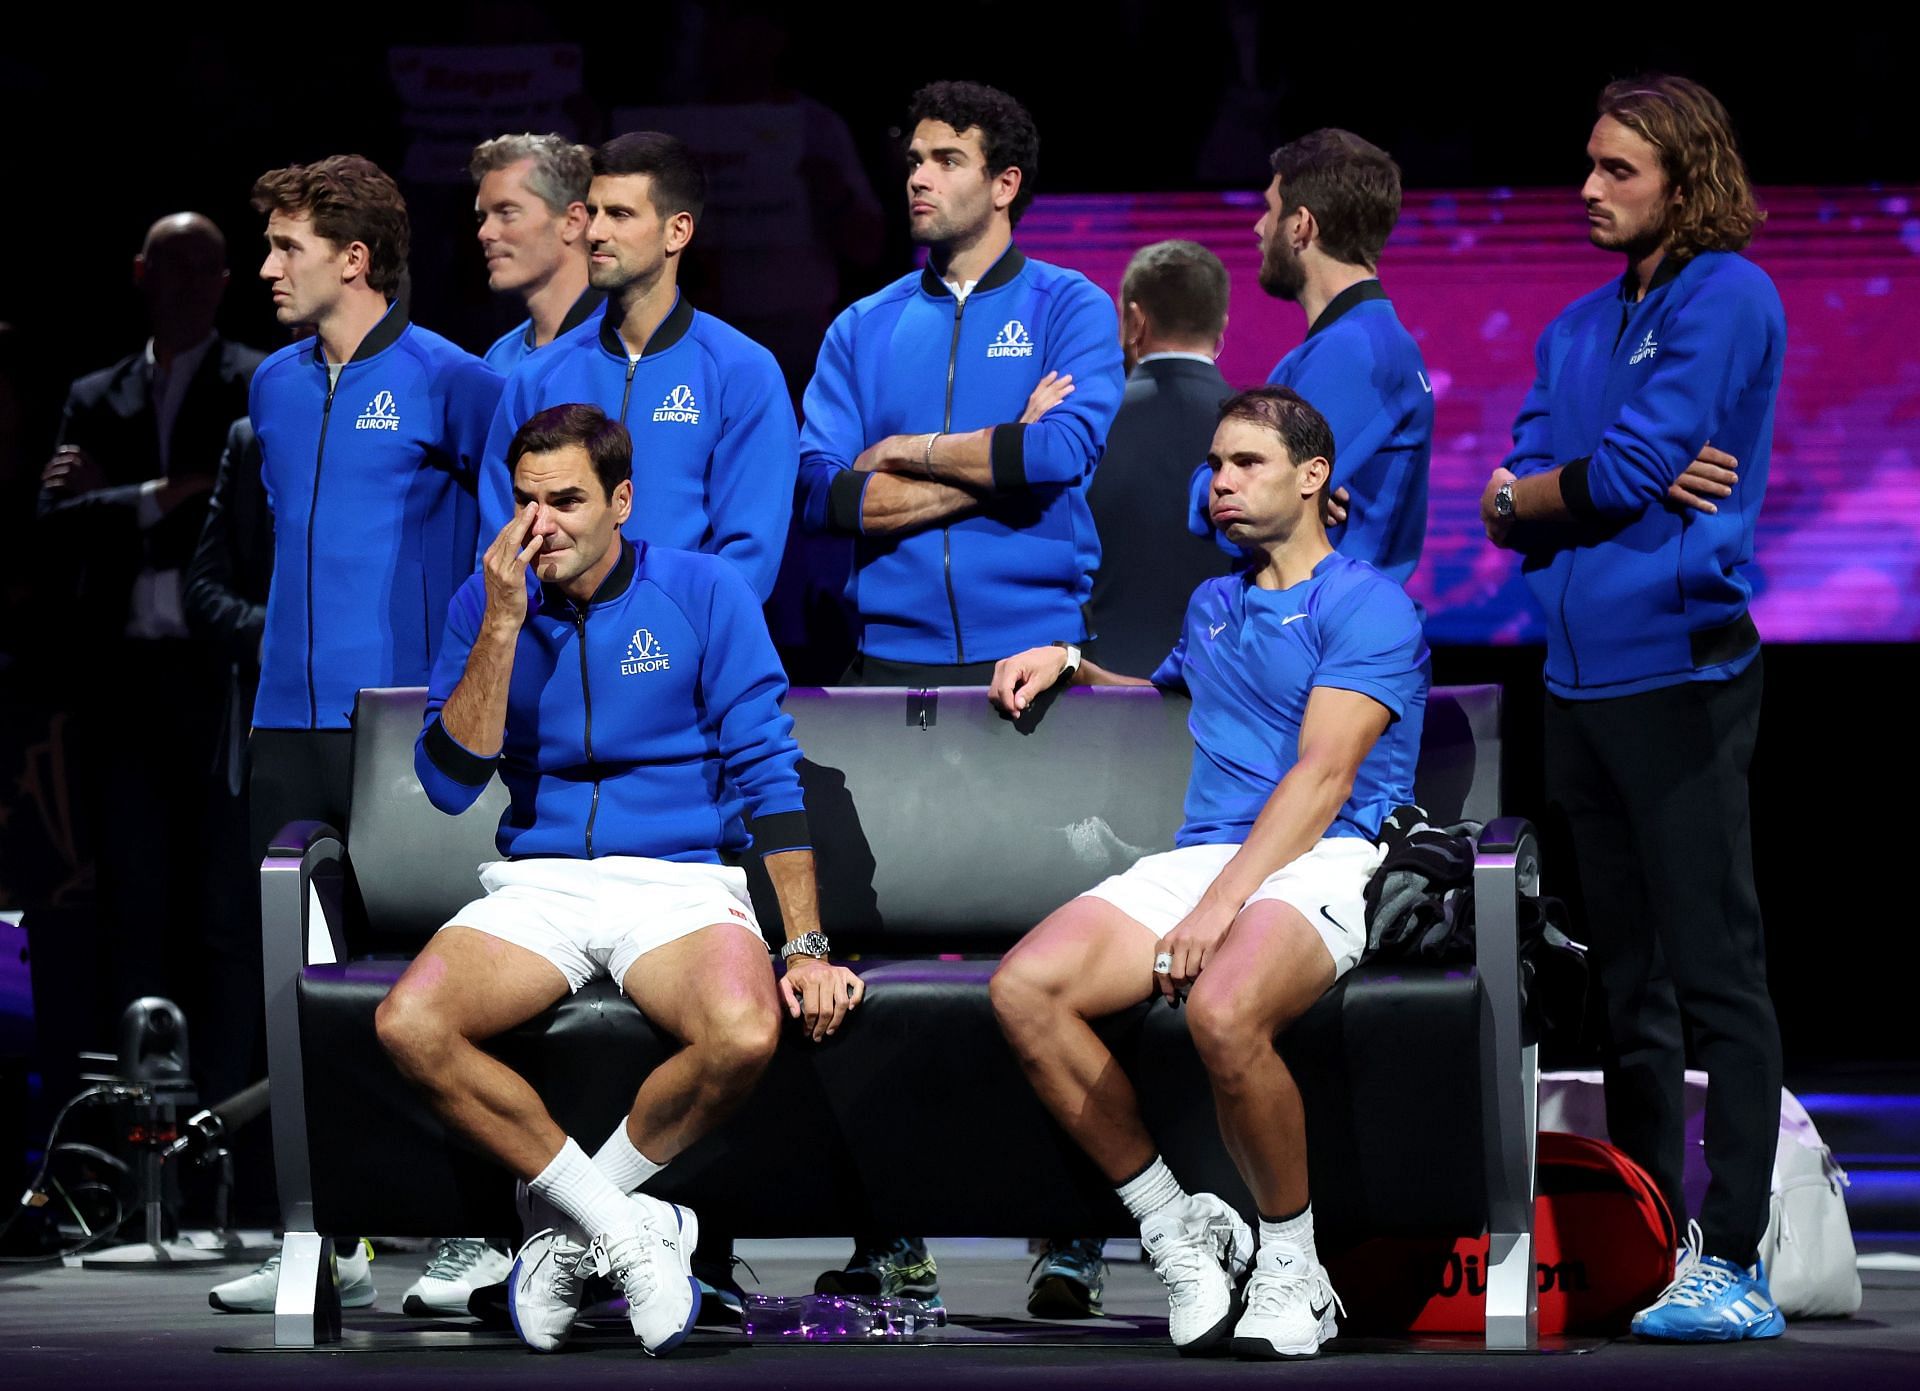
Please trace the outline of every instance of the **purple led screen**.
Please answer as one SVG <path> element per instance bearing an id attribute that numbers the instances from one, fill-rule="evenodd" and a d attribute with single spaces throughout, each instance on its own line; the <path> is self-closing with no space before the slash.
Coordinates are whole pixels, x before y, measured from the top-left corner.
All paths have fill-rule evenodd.
<path id="1" fill-rule="evenodd" d="M 1754 569 L 1755 617 L 1764 638 L 1776 641 L 1908 641 L 1920 637 L 1920 189 L 1771 189 L 1759 192 L 1769 216 L 1748 253 L 1775 279 L 1787 310 L 1789 347 Z M 1512 421 L 1532 378 L 1536 335 L 1565 304 L 1620 272 L 1619 259 L 1589 246 L 1577 196 L 1566 190 L 1410 192 L 1382 265 L 1382 278 L 1427 362 L 1437 402 L 1428 535 L 1423 560 L 1409 587 L 1429 612 L 1429 639 L 1454 643 L 1512 643 L 1541 639 L 1541 626 L 1519 576 L 1517 558 L 1485 543 L 1476 512 L 1486 477 L 1508 449 Z M 1027 253 L 1076 268 L 1115 293 L 1128 258 L 1141 244 L 1177 236 L 1199 241 L 1219 254 L 1233 275 L 1230 322 L 1220 366 L 1235 385 L 1257 384 L 1305 332 L 1298 308 L 1266 297 L 1256 282 L 1258 194 L 1039 196 L 1018 230 Z"/>

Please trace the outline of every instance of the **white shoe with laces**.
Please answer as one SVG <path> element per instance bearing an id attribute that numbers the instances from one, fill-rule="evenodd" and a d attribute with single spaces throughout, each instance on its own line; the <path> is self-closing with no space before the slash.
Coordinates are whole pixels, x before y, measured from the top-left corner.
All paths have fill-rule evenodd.
<path id="1" fill-rule="evenodd" d="M 1169 1294 L 1169 1336 L 1176 1347 L 1185 1355 L 1199 1354 L 1219 1343 L 1234 1320 L 1236 1286 L 1254 1254 L 1250 1227 L 1215 1194 L 1193 1194 L 1153 1215 L 1142 1224 L 1142 1247 Z"/>
<path id="2" fill-rule="evenodd" d="M 251 1272 L 215 1286 L 209 1292 L 209 1305 L 216 1310 L 232 1313 L 273 1313 L 275 1305 L 281 1261 L 281 1254 L 277 1250 Z M 357 1242 L 349 1256 L 332 1256 L 341 1308 L 362 1308 L 372 1306 L 378 1297 L 370 1271 L 373 1250 L 364 1238 Z"/>
<path id="3" fill-rule="evenodd" d="M 534 1234 L 524 1243 L 512 1265 L 508 1279 L 508 1310 L 516 1334 L 533 1349 L 551 1353 L 566 1344 L 584 1301 L 584 1267 L 587 1249 L 550 1227 Z"/>
<path id="4" fill-rule="evenodd" d="M 634 1219 L 624 1230 L 596 1235 L 580 1265 L 580 1270 L 612 1279 L 626 1296 L 630 1326 L 649 1355 L 660 1356 L 676 1348 L 691 1331 L 700 1306 L 700 1290 L 690 1271 L 691 1254 L 698 1239 L 698 1221 L 692 1210 L 639 1193 L 630 1196 Z"/>
<path id="5" fill-rule="evenodd" d="M 1266 1359 L 1310 1358 L 1338 1333 L 1334 1310 L 1346 1313 L 1321 1264 L 1311 1261 L 1296 1247 L 1272 1243 L 1261 1246 L 1254 1269 L 1244 1291 L 1245 1311 L 1234 1330 L 1232 1349 L 1237 1355 Z"/>
<path id="6" fill-rule="evenodd" d="M 514 1260 L 481 1238 L 443 1238 L 435 1244 L 427 1269 L 408 1289 L 403 1297 L 403 1312 L 416 1317 L 440 1314 L 467 1314 L 469 1298 L 475 1290 L 502 1283 L 512 1270 Z"/>

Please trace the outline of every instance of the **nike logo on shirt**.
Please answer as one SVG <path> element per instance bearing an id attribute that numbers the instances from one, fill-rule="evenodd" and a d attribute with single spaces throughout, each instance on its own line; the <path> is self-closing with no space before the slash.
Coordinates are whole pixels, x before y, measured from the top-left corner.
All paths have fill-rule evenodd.
<path id="1" fill-rule="evenodd" d="M 1296 613 L 1283 618 L 1282 623 L 1282 627 L 1309 616 L 1303 613 Z"/>

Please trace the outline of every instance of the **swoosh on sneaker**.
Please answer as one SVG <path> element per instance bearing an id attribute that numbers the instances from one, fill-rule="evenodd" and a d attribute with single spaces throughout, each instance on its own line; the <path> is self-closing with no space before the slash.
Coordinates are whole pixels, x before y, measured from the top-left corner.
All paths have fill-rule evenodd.
<path id="1" fill-rule="evenodd" d="M 1317 1321 L 1323 1320 L 1332 1307 L 1332 1300 L 1328 1301 L 1318 1306 L 1310 1306 L 1311 1317 Z"/>

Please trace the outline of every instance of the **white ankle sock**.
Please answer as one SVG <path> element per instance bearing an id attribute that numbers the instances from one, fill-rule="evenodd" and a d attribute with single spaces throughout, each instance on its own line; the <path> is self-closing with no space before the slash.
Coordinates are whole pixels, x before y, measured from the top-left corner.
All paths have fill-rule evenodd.
<path id="1" fill-rule="evenodd" d="M 627 1194 L 637 1190 L 650 1178 L 664 1168 L 664 1164 L 650 1160 L 635 1147 L 629 1136 L 626 1120 L 622 1120 L 592 1158 L 592 1163 L 617 1187 Z"/>
<path id="2" fill-rule="evenodd" d="M 1132 1179 L 1117 1187 L 1118 1196 L 1135 1220 L 1143 1223 L 1153 1215 L 1182 1200 L 1187 1196 L 1161 1156 L 1156 1155 L 1148 1167 Z"/>
<path id="3" fill-rule="evenodd" d="M 1262 1249 L 1272 1245 L 1291 1247 L 1301 1252 L 1309 1266 L 1318 1264 L 1310 1204 L 1295 1217 L 1276 1222 L 1262 1217 L 1259 1224 L 1259 1242 Z"/>
<path id="4" fill-rule="evenodd" d="M 623 1229 L 634 1220 L 630 1199 L 599 1169 L 575 1141 L 569 1138 L 551 1162 L 529 1185 L 532 1192 L 551 1203 L 590 1237 Z"/>

